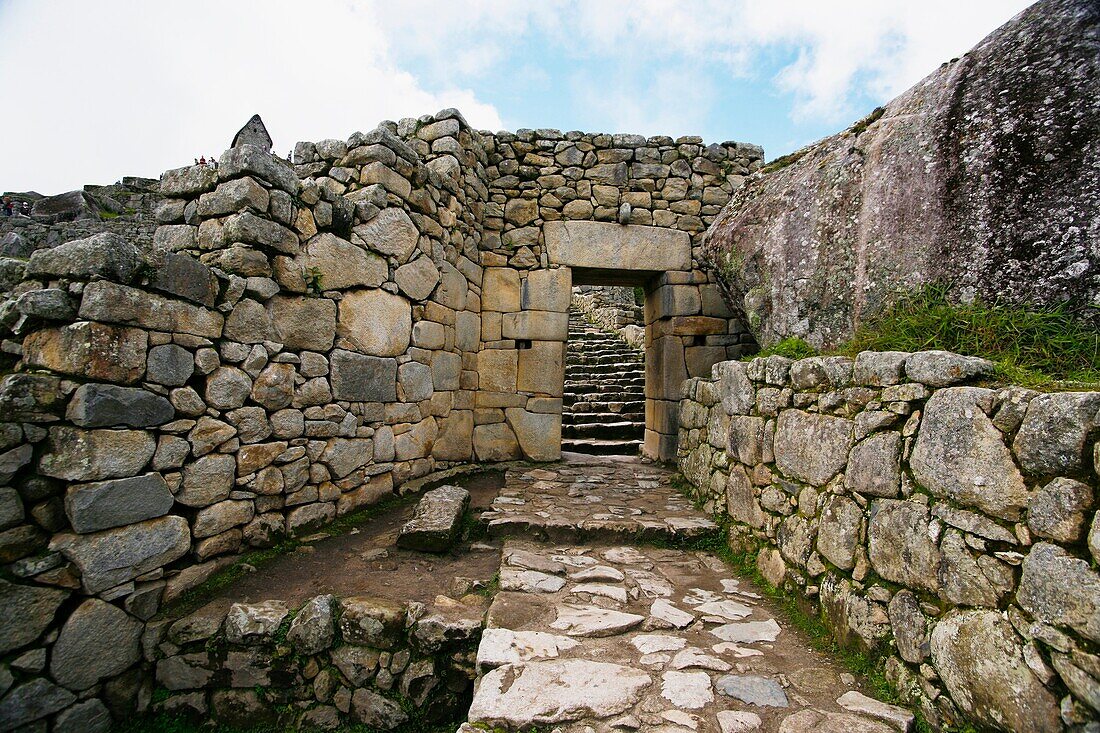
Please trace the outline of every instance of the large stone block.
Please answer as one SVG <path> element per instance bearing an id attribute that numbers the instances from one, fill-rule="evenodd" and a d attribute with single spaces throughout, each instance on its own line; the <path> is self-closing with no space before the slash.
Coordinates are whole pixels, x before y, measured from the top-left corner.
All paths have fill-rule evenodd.
<path id="1" fill-rule="evenodd" d="M 365 187 L 374 184 L 380 184 L 388 191 L 404 199 L 408 199 L 412 191 L 412 186 L 409 180 L 384 164 L 380 160 L 364 166 L 360 174 L 360 181 Z M 403 213 L 401 209 L 391 209 Z"/>
<path id="2" fill-rule="evenodd" d="M 691 270 L 691 242 L 688 233 L 664 228 L 590 221 L 546 222 L 543 227 L 550 263 L 585 268 L 660 272 Z"/>
<path id="3" fill-rule="evenodd" d="M 1085 468 L 1087 459 L 1085 449 L 1087 437 L 1100 423 L 1100 392 L 1066 392 L 1040 395 L 1031 400 L 1012 446 L 1024 471 L 1034 475 L 1051 476 L 1078 472 Z"/>
<path id="4" fill-rule="evenodd" d="M 70 402 L 66 412 L 66 418 L 81 427 L 87 428 L 120 426 L 137 427 L 151 427 L 166 423 L 174 417 L 175 412 L 170 402 L 162 396 L 142 389 L 103 384 L 85 384 L 78 388 Z"/>
<path id="5" fill-rule="evenodd" d="M 871 435 L 853 447 L 849 455 L 847 471 L 845 475 L 845 485 L 852 490 L 862 494 L 889 498 L 898 496 L 900 490 L 901 470 L 900 462 L 901 448 L 901 433 L 889 431 Z"/>
<path id="6" fill-rule="evenodd" d="M 276 271 L 281 285 L 294 292 L 305 292 L 307 279 L 315 282 L 315 288 L 324 291 L 345 289 L 362 286 L 378 287 L 388 279 L 389 270 L 383 257 L 327 232 L 314 236 L 293 261 L 295 267 L 289 268 L 277 262 Z"/>
<path id="7" fill-rule="evenodd" d="M 645 365 L 645 394 L 648 399 L 680 400 L 681 386 L 688 377 L 682 337 L 666 336 L 655 340 L 647 351 Z"/>
<path id="8" fill-rule="evenodd" d="M 394 402 L 397 398 L 397 363 L 395 359 L 374 357 L 343 350 L 335 350 L 331 357 L 331 376 L 333 395 L 336 399 L 357 402 Z"/>
<path id="9" fill-rule="evenodd" d="M 473 417 L 472 411 L 466 410 L 453 410 L 449 415 L 438 420 L 438 435 L 432 448 L 432 455 L 435 459 L 443 461 L 467 461 L 472 459 Z"/>
<path id="10" fill-rule="evenodd" d="M 530 461 L 552 461 L 559 460 L 561 456 L 561 416 L 557 414 L 533 413 L 521 408 L 507 408 L 505 412 L 506 418 L 517 438 L 524 455 Z"/>
<path id="11" fill-rule="evenodd" d="M 249 208 L 263 215 L 267 212 L 270 201 L 270 194 L 251 177 L 246 176 L 239 179 L 219 184 L 214 191 L 202 194 L 198 200 L 198 214 L 203 217 L 215 217 L 238 212 Z"/>
<path id="12" fill-rule="evenodd" d="M 1094 642 L 1100 642 L 1100 575 L 1084 560 L 1074 557 L 1057 545 L 1041 542 L 1033 546 L 1024 561 L 1017 597 L 1020 606 L 1042 622 L 1071 628 Z"/>
<path id="13" fill-rule="evenodd" d="M 407 431 L 396 436 L 395 441 L 395 460 L 400 461 L 408 461 L 426 457 L 430 455 L 436 438 L 438 434 L 438 429 L 434 418 L 430 417 L 415 424 Z"/>
<path id="14" fill-rule="evenodd" d="M 75 532 L 83 534 L 118 527 L 162 516 L 168 513 L 175 501 L 163 477 L 157 473 L 150 473 L 143 476 L 69 486 L 65 496 L 65 511 Z"/>
<path id="15" fill-rule="evenodd" d="M 678 284 L 671 284 L 661 286 L 646 294 L 644 309 L 645 323 L 650 324 L 660 319 L 667 318 L 692 316 L 699 313 L 701 309 L 701 301 L 698 287 L 694 285 Z"/>
<path id="16" fill-rule="evenodd" d="M 130 283 L 136 279 L 143 262 L 140 252 L 129 242 L 117 234 L 104 232 L 88 238 L 75 240 L 50 248 L 36 250 L 31 254 L 26 271 L 26 277 L 58 278 L 100 278 L 121 283 Z"/>
<path id="17" fill-rule="evenodd" d="M 470 502 L 470 495 L 467 490 L 456 486 L 447 485 L 427 492 L 418 503 L 413 518 L 401 527 L 397 540 L 397 546 L 427 552 L 447 552 L 458 538 L 463 515 Z"/>
<path id="18" fill-rule="evenodd" d="M 497 462 L 519 459 L 522 455 L 519 444 L 514 433 L 506 422 L 474 426 L 473 435 L 473 445 L 476 461 Z"/>
<path id="19" fill-rule="evenodd" d="M 520 311 L 522 312 L 504 314 L 502 320 L 502 334 L 504 339 L 544 340 L 542 341 L 565 341 L 567 337 L 568 321 L 568 314 L 545 311 Z"/>
<path id="20" fill-rule="evenodd" d="M 937 572 L 941 557 L 940 551 L 933 540 L 930 530 L 929 514 L 927 506 L 907 501 L 883 499 L 872 502 L 868 530 L 869 559 L 876 572 L 887 580 L 913 588 L 926 590 L 935 593 L 939 591 Z"/>
<path id="21" fill-rule="evenodd" d="M 144 330 L 86 322 L 79 322 L 58 328 L 43 329 L 26 336 L 23 345 L 23 357 L 26 364 L 60 373 L 100 380 L 129 384 L 139 381 L 144 374 L 146 366 L 147 335 Z"/>
<path id="22" fill-rule="evenodd" d="M 855 566 L 856 553 L 861 537 L 861 525 L 864 511 L 854 502 L 848 498 L 833 495 L 827 499 L 822 509 L 818 527 L 817 550 L 827 560 L 843 570 L 850 570 Z"/>
<path id="23" fill-rule="evenodd" d="M 360 290 L 349 293 L 340 301 L 337 331 L 342 345 L 372 356 L 391 357 L 403 354 L 411 341 L 412 319 L 410 303 L 404 297 L 381 290 Z"/>
<path id="24" fill-rule="evenodd" d="M 228 498 L 236 475 L 236 459 L 231 455 L 214 454 L 205 456 L 184 466 L 182 487 L 176 496 L 176 500 L 182 504 L 193 507 L 204 507 Z"/>
<path id="25" fill-rule="evenodd" d="M 85 289 L 79 314 L 82 319 L 116 323 L 175 333 L 184 333 L 209 338 L 217 338 L 222 335 L 223 317 L 220 313 L 195 305 L 154 295 L 138 289 L 103 281 L 96 281 L 88 285 Z"/>
<path id="26" fill-rule="evenodd" d="M 748 377 L 746 364 L 739 361 L 725 361 L 714 365 L 711 372 L 718 385 L 723 407 L 728 415 L 745 415 L 750 414 L 756 402 L 756 396 L 754 387 Z"/>
<path id="27" fill-rule="evenodd" d="M 512 393 L 516 392 L 516 384 L 518 368 L 518 352 L 513 349 L 487 349 L 478 353 L 478 385 L 480 390 L 493 392 Z"/>
<path id="28" fill-rule="evenodd" d="M 560 398 L 563 394 L 565 361 L 565 343 L 558 341 L 533 341 L 529 348 L 518 350 L 518 366 L 516 386 L 519 391 L 538 393 Z"/>
<path id="29" fill-rule="evenodd" d="M 207 191 L 213 190 L 218 180 L 218 174 L 217 169 L 211 166 L 192 165 L 166 171 L 161 175 L 159 191 L 162 196 L 174 196 L 189 197 Z"/>
<path id="30" fill-rule="evenodd" d="M 327 299 L 315 298 L 275 296 L 266 304 L 279 341 L 292 350 L 305 350 L 325 352 L 332 348 L 335 336 L 337 308 L 336 303 Z"/>
<path id="31" fill-rule="evenodd" d="M 227 150 L 219 158 L 217 169 L 217 177 L 223 181 L 249 174 L 253 175 L 292 195 L 297 195 L 299 183 L 298 177 L 289 164 L 272 154 L 262 146 L 250 144 L 242 144 Z"/>
<path id="32" fill-rule="evenodd" d="M 482 283 L 482 311 L 515 312 L 520 310 L 520 280 L 518 271 L 512 268 L 502 267 L 488 267 L 484 271 Z"/>
<path id="33" fill-rule="evenodd" d="M 39 459 L 39 471 L 44 475 L 71 481 L 93 481 L 134 476 L 144 468 L 152 457 L 156 447 L 156 441 L 148 432 L 129 430 L 85 430 L 64 426 L 55 426 L 50 428 L 44 451 Z"/>
<path id="34" fill-rule="evenodd" d="M 818 486 L 824 485 L 845 467 L 853 442 L 853 422 L 846 419 L 789 409 L 782 412 L 778 418 L 774 446 L 776 465 L 787 476 Z"/>
<path id="35" fill-rule="evenodd" d="M 187 520 L 179 516 L 171 515 L 88 535 L 65 534 L 55 537 L 50 547 L 59 551 L 80 569 L 84 590 L 89 593 L 96 593 L 119 585 L 170 563 L 186 554 L 190 548 L 190 535 Z"/>
<path id="36" fill-rule="evenodd" d="M 440 280 L 439 270 L 429 256 L 422 256 L 395 270 L 394 280 L 403 293 L 414 301 L 421 301 L 427 299 L 432 293 Z"/>
<path id="37" fill-rule="evenodd" d="M 571 271 L 567 268 L 532 270 L 522 282 L 520 301 L 520 307 L 525 310 L 532 309 L 560 312 L 565 312 L 569 310 L 571 295 Z"/>
<path id="38" fill-rule="evenodd" d="M 3 602 L 4 613 L 0 617 L 0 653 L 5 654 L 10 651 L 29 644 L 37 639 L 52 623 L 59 608 L 69 595 L 68 591 L 31 585 L 17 585 L 0 578 L 0 598 Z"/>
<path id="39" fill-rule="evenodd" d="M 67 620 L 53 648 L 50 663 L 50 674 L 57 682 L 74 691 L 87 689 L 99 681 L 119 674 L 140 660 L 140 641 L 143 629 L 143 624 L 116 606 L 97 599 L 89 599 L 77 608 Z"/>
<path id="40" fill-rule="evenodd" d="M 354 228 L 354 232 L 369 248 L 386 256 L 392 257 L 400 264 L 407 262 L 416 246 L 420 234 L 415 225 L 404 210 L 399 208 L 386 208 L 369 221 Z M 399 188 L 405 189 L 409 185 L 407 181 L 397 176 L 405 184 Z M 376 165 L 385 168 L 380 164 L 371 164 L 368 169 Z M 386 182 L 381 181 L 388 189 Z"/>
<path id="41" fill-rule="evenodd" d="M 1025 661 L 1024 644 L 1007 620 L 998 611 L 972 611 L 950 615 L 935 626 L 931 636 L 931 652 L 934 665 L 954 701 L 969 718 L 991 728 L 1017 731 L 1054 732 L 1063 730 L 1060 718 L 1058 700 L 1034 674 Z"/>
<path id="42" fill-rule="evenodd" d="M 988 417 L 994 394 L 992 390 L 969 387 L 954 387 L 937 391 L 927 403 L 910 462 L 915 480 L 935 495 L 977 508 L 996 517 L 1011 520 L 1019 519 L 1028 501 L 1028 490 L 999 431 Z"/>
<path id="43" fill-rule="evenodd" d="M 185 385 L 194 372 L 195 367 L 194 358 L 190 351 L 176 344 L 163 344 L 151 348 L 148 355 L 146 377 L 148 381 L 158 384 L 171 387 L 177 387 Z M 243 301 L 256 305 L 262 314 L 264 309 L 253 301 Z"/>

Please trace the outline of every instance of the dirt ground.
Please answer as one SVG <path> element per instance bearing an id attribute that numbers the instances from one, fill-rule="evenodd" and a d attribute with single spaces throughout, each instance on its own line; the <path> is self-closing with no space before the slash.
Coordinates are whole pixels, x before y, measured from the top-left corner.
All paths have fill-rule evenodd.
<path id="1" fill-rule="evenodd" d="M 274 599 L 283 600 L 293 608 L 320 594 L 329 593 L 342 597 L 362 595 L 398 601 L 431 601 L 438 595 L 455 595 L 455 577 L 486 581 L 496 575 L 500 562 L 500 544 L 489 541 L 464 542 L 448 554 L 438 555 L 397 548 L 395 544 L 400 527 L 413 515 L 415 503 L 409 503 L 378 515 L 347 533 L 310 542 L 237 580 L 213 597 L 248 603 Z M 471 508 L 475 516 L 488 509 L 504 484 L 504 472 L 490 471 L 451 479 L 447 483 L 463 486 L 471 492 Z"/>

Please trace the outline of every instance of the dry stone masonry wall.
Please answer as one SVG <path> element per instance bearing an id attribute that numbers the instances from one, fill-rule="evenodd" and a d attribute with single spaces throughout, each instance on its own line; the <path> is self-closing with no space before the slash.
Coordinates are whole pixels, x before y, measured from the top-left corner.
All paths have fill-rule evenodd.
<path id="1" fill-rule="evenodd" d="M 293 164 L 272 155 L 266 134 L 249 125 L 215 166 L 188 166 L 162 175 L 151 246 L 113 231 L 2 258 L 0 423 L 0 597 L 0 729 L 98 731 L 147 708 L 154 661 L 179 652 L 169 646 L 150 654 L 141 647 L 163 608 L 227 564 L 235 553 L 309 532 L 391 495 L 410 480 L 459 463 L 559 457 L 567 314 L 573 278 L 612 278 L 646 287 L 647 449 L 655 457 L 674 457 L 680 382 L 751 346 L 697 259 L 699 234 L 744 175 L 760 164 L 761 149 L 738 144 L 704 147 L 697 138 L 646 138 L 547 131 L 491 134 L 472 131 L 453 109 L 438 115 L 383 124 L 367 134 L 296 145 Z M 200 665 L 223 688 L 223 669 Z M 215 708 L 225 694 L 202 698 Z"/>
<path id="2" fill-rule="evenodd" d="M 994 389 L 967 385 L 992 370 L 989 361 L 942 352 L 863 352 L 857 358 L 817 357 L 795 361 L 779 356 L 715 365 L 711 378 L 685 381 L 680 413 L 679 464 L 700 496 L 731 520 L 731 543 L 755 554 L 759 571 L 771 584 L 791 588 L 818 608 L 839 641 L 887 654 L 886 673 L 933 723 L 971 722 L 990 729 L 1017 731 L 1094 730 L 1100 710 L 1100 516 L 1095 504 L 1100 468 L 1100 392 L 1040 393 L 1017 387 Z"/>

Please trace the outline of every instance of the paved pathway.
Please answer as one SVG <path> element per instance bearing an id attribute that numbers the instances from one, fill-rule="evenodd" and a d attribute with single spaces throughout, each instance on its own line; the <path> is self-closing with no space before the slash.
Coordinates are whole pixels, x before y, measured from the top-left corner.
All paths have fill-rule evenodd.
<path id="1" fill-rule="evenodd" d="M 727 733 L 757 731 L 788 733 L 889 733 L 912 725 L 907 711 L 882 705 L 855 692 L 854 680 L 789 629 L 747 582 L 733 578 L 724 563 L 707 553 L 614 544 L 548 544 L 512 538 L 505 543 L 500 575 L 501 588 L 492 605 L 478 655 L 480 677 L 468 720 L 515 732 L 535 726 L 567 733 L 627 731 L 662 733 Z M 604 463 L 600 465 L 558 466 L 511 474 L 502 498 L 523 500 L 524 504 L 503 503 L 494 521 L 516 529 L 522 515 L 529 529 L 579 535 L 606 530 L 604 523 L 632 522 L 647 527 L 663 523 L 665 533 L 693 518 L 688 533 L 705 526 L 668 487 L 669 472 L 644 463 Z M 461 732 L 479 730 L 468 723 Z"/>

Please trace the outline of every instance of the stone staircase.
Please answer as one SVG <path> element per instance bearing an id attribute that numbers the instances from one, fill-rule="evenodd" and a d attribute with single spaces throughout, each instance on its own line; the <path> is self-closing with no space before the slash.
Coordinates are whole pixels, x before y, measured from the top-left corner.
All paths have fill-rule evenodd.
<path id="1" fill-rule="evenodd" d="M 640 451 L 644 437 L 644 352 L 634 348 L 621 339 L 594 326 L 585 319 L 584 315 L 574 308 L 570 312 L 563 406 L 562 450 L 599 455 L 635 455 Z"/>

